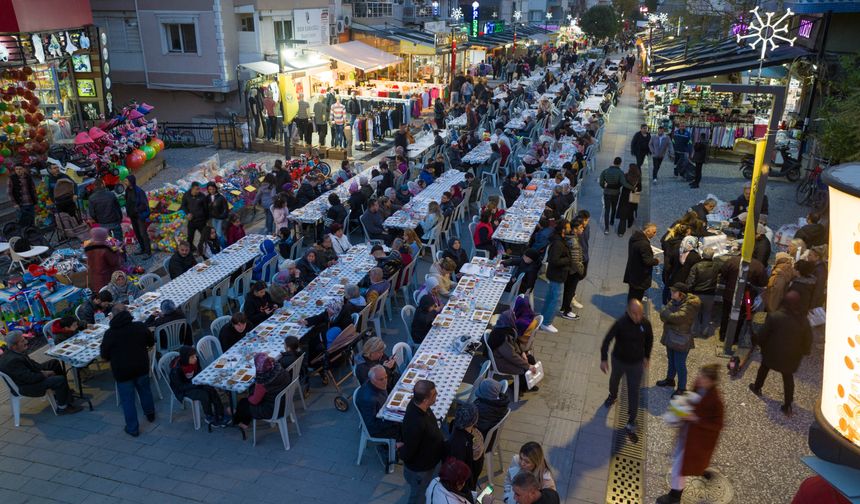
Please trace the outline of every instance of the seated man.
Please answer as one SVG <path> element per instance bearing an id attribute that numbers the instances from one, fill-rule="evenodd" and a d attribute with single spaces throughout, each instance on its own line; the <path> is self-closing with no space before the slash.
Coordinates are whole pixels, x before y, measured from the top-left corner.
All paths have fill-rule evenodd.
<path id="1" fill-rule="evenodd" d="M 171 279 L 175 279 L 193 267 L 198 262 L 191 252 L 191 246 L 189 242 L 185 241 L 181 241 L 177 246 L 177 250 L 170 259 L 167 266 L 168 272 Z"/>
<path id="2" fill-rule="evenodd" d="M 95 324 L 96 314 L 99 313 L 104 317 L 111 311 L 113 303 L 113 296 L 109 291 L 104 290 L 99 292 L 94 292 L 90 299 L 85 299 L 76 313 L 80 316 L 80 320 L 81 324 Z"/>
<path id="3" fill-rule="evenodd" d="M 374 267 L 369 272 L 368 277 L 369 275 L 370 285 L 365 294 L 365 298 L 368 304 L 375 303 L 376 299 L 390 289 L 390 282 L 384 278 L 383 272 L 382 268 Z"/>
<path id="4" fill-rule="evenodd" d="M 81 411 L 80 407 L 73 404 L 67 379 L 59 361 L 55 359 L 42 363 L 37 363 L 25 354 L 28 344 L 21 331 L 9 331 L 6 337 L 6 350 L 0 357 L 0 372 L 7 374 L 17 386 L 21 394 L 28 397 L 42 397 L 48 389 L 53 390 L 57 403 L 58 414 L 72 414 Z"/>
<path id="5" fill-rule="evenodd" d="M 525 471 L 521 471 L 512 479 L 512 488 L 515 499 L 518 504 L 558 504 L 560 500 L 559 494 L 553 488 L 542 488 L 541 483 L 533 473 Z"/>
<path id="6" fill-rule="evenodd" d="M 378 411 L 385 406 L 388 394 L 386 389 L 387 381 L 387 374 L 383 366 L 377 365 L 369 369 L 368 379 L 359 389 L 356 399 L 356 406 L 361 415 L 368 432 L 372 437 L 381 438 L 396 439 L 398 448 L 402 443 L 402 429 L 399 423 L 389 421 L 377 418 Z"/>
<path id="7" fill-rule="evenodd" d="M 369 202 L 367 209 L 361 216 L 361 221 L 368 235 L 369 239 L 376 240 L 381 240 L 387 244 L 391 242 L 391 237 L 386 231 L 383 225 L 384 221 L 379 211 L 379 205 L 378 201 L 374 199 Z"/>
<path id="8" fill-rule="evenodd" d="M 59 343 L 77 334 L 80 328 L 80 323 L 74 316 L 67 316 L 55 320 L 51 325 L 50 331 L 53 336 L 54 341 L 53 345 Z"/>

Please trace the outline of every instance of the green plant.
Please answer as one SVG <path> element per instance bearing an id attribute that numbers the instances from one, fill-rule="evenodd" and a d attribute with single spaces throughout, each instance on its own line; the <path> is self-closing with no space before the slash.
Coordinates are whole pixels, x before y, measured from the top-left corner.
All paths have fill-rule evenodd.
<path id="1" fill-rule="evenodd" d="M 841 68 L 843 72 L 841 78 L 831 82 L 831 92 L 823 101 L 819 111 L 821 125 L 815 135 L 821 146 L 824 155 L 830 158 L 832 162 L 837 163 L 851 162 L 860 160 L 860 131 L 857 127 L 857 120 L 860 115 L 860 67 L 858 63 L 859 55 L 841 57 Z"/>
<path id="2" fill-rule="evenodd" d="M 596 5 L 587 10 L 581 18 L 580 25 L 584 33 L 593 38 L 600 39 L 611 37 L 618 33 L 620 25 L 618 17 L 614 9 L 608 5 Z"/>

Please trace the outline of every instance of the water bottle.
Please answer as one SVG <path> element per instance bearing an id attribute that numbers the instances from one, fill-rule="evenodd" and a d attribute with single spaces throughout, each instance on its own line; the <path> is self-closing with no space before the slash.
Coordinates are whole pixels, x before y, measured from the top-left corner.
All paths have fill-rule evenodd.
<path id="1" fill-rule="evenodd" d="M 97 325 L 101 324 L 104 320 L 106 318 L 105 314 L 101 311 L 97 311 L 94 316 L 94 320 Z"/>

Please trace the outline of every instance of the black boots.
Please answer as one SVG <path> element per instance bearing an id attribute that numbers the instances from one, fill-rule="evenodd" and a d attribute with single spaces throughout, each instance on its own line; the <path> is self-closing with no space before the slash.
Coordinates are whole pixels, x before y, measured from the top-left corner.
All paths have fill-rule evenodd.
<path id="1" fill-rule="evenodd" d="M 678 504 L 681 502 L 682 490 L 677 490 L 673 489 L 668 493 L 657 498 L 657 504 Z"/>
<path id="2" fill-rule="evenodd" d="M 675 385 L 675 380 L 673 379 L 667 378 L 656 382 L 656 385 L 660 387 L 674 387 Z"/>

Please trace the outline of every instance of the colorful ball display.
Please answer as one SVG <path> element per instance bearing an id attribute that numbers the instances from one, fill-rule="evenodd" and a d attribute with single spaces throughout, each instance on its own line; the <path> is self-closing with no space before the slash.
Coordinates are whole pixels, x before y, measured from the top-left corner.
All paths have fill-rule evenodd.
<path id="1" fill-rule="evenodd" d="M 157 138 L 153 138 L 149 143 L 149 145 L 155 148 L 157 153 L 163 151 L 164 149 L 164 143 L 161 139 Z"/>
<path id="2" fill-rule="evenodd" d="M 144 165 L 147 159 L 145 153 L 139 149 L 135 149 L 130 153 L 126 156 L 126 165 L 129 169 L 134 170 L 138 169 Z"/>
<path id="3" fill-rule="evenodd" d="M 143 145 L 140 150 L 145 154 L 147 160 L 152 160 L 150 159 L 154 158 L 157 152 L 155 148 L 149 145 Z"/>
<path id="4" fill-rule="evenodd" d="M 126 179 L 127 178 L 129 174 L 129 170 L 126 166 L 120 165 L 115 168 L 118 170 L 118 176 L 121 181 Z"/>

